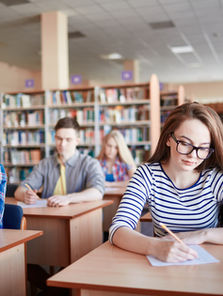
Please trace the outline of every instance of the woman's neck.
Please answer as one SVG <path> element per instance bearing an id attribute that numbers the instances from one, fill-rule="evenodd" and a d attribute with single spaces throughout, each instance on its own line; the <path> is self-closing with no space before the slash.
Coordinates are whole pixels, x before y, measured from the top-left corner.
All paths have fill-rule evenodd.
<path id="1" fill-rule="evenodd" d="M 195 171 L 179 171 L 177 170 L 168 163 L 163 163 L 162 165 L 163 169 L 168 176 L 177 188 L 187 188 L 191 186 L 196 183 L 199 177 L 200 173 L 194 170 Z"/>

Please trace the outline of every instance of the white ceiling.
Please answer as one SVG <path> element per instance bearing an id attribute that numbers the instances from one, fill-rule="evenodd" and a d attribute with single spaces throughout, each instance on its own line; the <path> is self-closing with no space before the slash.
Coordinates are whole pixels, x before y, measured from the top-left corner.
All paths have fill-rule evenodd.
<path id="1" fill-rule="evenodd" d="M 0 60 L 10 64 L 33 70 L 40 70 L 41 65 L 40 22 L 40 13 L 58 10 L 68 14 L 69 32 L 79 31 L 87 36 L 83 38 L 69 39 L 69 61 L 70 75 L 80 74 L 84 79 L 97 81 L 104 83 L 120 83 L 123 66 L 120 62 L 101 60 L 100 55 L 116 52 L 121 53 L 126 60 L 139 60 L 140 70 L 140 82 L 148 81 L 151 74 L 156 72 L 161 82 L 180 82 L 213 81 L 223 80 L 223 0 L 0 0 Z M 171 52 L 170 46 L 191 45 L 194 49 L 194 53 L 180 54 L 176 55 Z M 151 29 L 150 22 L 172 21 L 175 27 L 163 29 Z M 16 2 L 20 4 L 10 5 Z"/>

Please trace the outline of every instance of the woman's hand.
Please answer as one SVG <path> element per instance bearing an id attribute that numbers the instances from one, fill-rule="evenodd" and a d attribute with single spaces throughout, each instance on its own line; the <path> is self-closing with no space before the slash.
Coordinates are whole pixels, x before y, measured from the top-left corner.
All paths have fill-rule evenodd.
<path id="1" fill-rule="evenodd" d="M 182 262 L 188 260 L 192 260 L 198 257 L 198 256 L 195 250 L 191 249 L 190 247 L 185 244 L 185 245 L 174 240 L 160 239 L 158 239 L 154 249 L 151 255 L 152 255 L 162 261 L 169 262 Z"/>

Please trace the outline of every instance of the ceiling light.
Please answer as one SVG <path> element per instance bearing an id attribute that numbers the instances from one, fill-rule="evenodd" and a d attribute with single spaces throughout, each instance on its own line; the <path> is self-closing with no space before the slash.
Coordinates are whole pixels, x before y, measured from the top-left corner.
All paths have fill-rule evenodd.
<path id="1" fill-rule="evenodd" d="M 123 58 L 121 54 L 117 53 L 110 53 L 112 54 L 105 55 L 101 55 L 101 58 L 104 59 L 108 59 L 113 60 L 122 59 Z"/>
<path id="2" fill-rule="evenodd" d="M 199 63 L 190 63 L 188 66 L 192 68 L 197 68 L 201 67 L 201 64 Z"/>
<path id="3" fill-rule="evenodd" d="M 189 53 L 194 51 L 192 46 L 188 45 L 184 46 L 178 46 L 170 47 L 171 51 L 176 54 L 185 53 Z"/>

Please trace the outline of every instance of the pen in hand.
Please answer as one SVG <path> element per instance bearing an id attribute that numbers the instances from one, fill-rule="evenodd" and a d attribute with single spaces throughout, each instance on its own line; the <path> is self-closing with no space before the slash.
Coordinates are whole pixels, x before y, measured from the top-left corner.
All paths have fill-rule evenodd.
<path id="1" fill-rule="evenodd" d="M 180 243 L 184 245 L 186 244 L 175 234 L 164 224 L 163 223 L 159 223 L 159 225 L 175 239 Z"/>
<path id="2" fill-rule="evenodd" d="M 32 191 L 38 198 L 39 199 L 40 199 L 38 195 L 34 192 L 30 186 L 26 183 L 25 186 L 28 190 Z"/>

